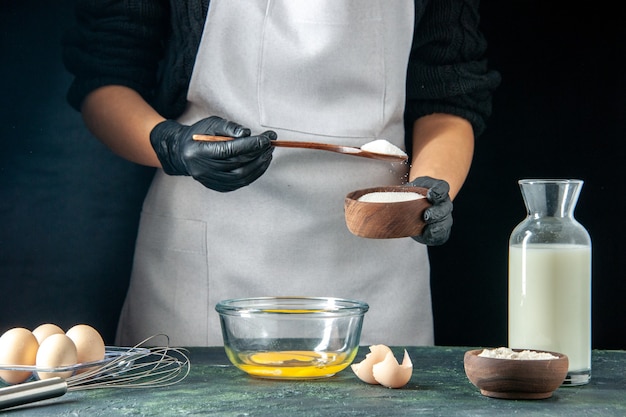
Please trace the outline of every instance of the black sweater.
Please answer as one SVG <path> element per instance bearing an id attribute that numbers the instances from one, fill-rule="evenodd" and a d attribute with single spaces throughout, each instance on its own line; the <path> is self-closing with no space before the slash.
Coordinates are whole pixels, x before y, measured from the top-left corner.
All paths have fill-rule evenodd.
<path id="1" fill-rule="evenodd" d="M 66 67 L 75 77 L 68 91 L 68 101 L 78 111 L 85 96 L 98 87 L 111 84 L 127 86 L 137 91 L 165 118 L 176 118 L 184 111 L 189 83 L 210 0 L 81 0 L 76 9 L 76 25 L 67 32 L 63 41 L 63 59 Z M 438 112 L 455 114 L 472 122 L 476 136 L 481 134 L 491 110 L 491 94 L 500 82 L 499 73 L 488 70 L 485 57 L 486 43 L 479 30 L 478 0 L 415 0 L 415 32 L 407 75 L 407 99 L 405 115 L 407 126 L 420 116 Z"/>

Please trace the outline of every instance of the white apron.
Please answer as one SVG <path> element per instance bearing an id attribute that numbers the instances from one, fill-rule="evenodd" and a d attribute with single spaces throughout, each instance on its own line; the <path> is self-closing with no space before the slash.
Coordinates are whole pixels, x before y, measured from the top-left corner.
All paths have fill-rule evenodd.
<path id="1" fill-rule="evenodd" d="M 364 301 L 371 305 L 364 322 L 361 344 L 423 345 L 434 343 L 426 247 L 410 239 L 372 240 L 352 236 L 345 224 L 343 204 L 346 193 L 361 188 L 406 182 L 407 166 L 314 150 L 276 148 L 269 169 L 259 180 L 237 191 L 222 194 L 206 188 L 190 177 L 170 176 L 158 171 L 144 203 L 130 287 L 119 324 L 117 344 L 131 345 L 155 333 L 167 333 L 176 346 L 222 345 L 219 320 L 214 308 L 219 299 L 279 295 L 344 297 Z M 212 0 L 189 88 L 189 106 L 179 120 L 186 125 L 213 114 L 240 123 L 256 134 L 268 129 L 275 130 L 281 140 L 316 141 L 358 146 L 380 137 L 404 148 L 403 114 L 406 70 L 413 32 L 414 0 Z"/>

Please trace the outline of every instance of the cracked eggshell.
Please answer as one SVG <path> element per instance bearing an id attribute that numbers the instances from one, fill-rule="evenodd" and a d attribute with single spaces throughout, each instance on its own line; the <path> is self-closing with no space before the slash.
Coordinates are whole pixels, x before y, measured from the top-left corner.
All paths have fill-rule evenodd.
<path id="1" fill-rule="evenodd" d="M 368 353 L 362 361 L 351 366 L 352 369 L 356 375 L 360 380 L 369 384 L 379 384 L 374 377 L 373 369 L 375 364 L 384 360 L 386 355 L 392 352 L 390 348 L 384 345 L 374 345 L 370 347 L 370 353 Z"/>
<path id="2" fill-rule="evenodd" d="M 381 362 L 385 359 L 386 355 L 392 352 L 390 348 L 384 345 L 374 345 L 369 347 L 370 351 L 366 356 L 364 360 L 357 364 L 350 365 L 356 376 L 364 382 L 371 384 L 380 384 L 374 377 L 373 370 L 373 366 L 377 363 Z"/>
<path id="3" fill-rule="evenodd" d="M 398 388 L 402 387 L 408 383 L 412 375 L 413 366 L 409 356 L 406 350 L 404 350 L 404 356 L 402 364 L 399 364 L 391 352 L 387 353 L 383 361 L 373 365 L 373 375 L 375 380 L 382 385 L 388 388 Z"/>

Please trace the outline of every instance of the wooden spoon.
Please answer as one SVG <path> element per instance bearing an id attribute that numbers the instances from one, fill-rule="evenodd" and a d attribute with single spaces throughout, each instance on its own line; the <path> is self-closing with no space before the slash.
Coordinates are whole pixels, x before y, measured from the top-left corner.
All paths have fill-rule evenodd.
<path id="1" fill-rule="evenodd" d="M 393 162 L 403 162 L 407 160 L 407 156 L 393 154 L 377 153 L 363 150 L 357 147 L 339 145 L 313 142 L 303 142 L 289 141 L 273 140 L 271 142 L 273 146 L 295 148 L 315 149 L 335 152 L 343 154 Z M 230 137 L 195 134 L 193 137 L 194 140 L 209 141 L 226 141 L 234 139 Z"/>

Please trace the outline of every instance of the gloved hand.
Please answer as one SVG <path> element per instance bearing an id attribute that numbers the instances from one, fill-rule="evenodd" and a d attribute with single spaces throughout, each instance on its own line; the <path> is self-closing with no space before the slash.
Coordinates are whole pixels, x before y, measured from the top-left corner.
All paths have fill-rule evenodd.
<path id="1" fill-rule="evenodd" d="M 201 120 L 190 126 L 184 125 L 172 120 L 165 120 L 154 127 L 150 134 L 150 141 L 165 172 L 170 175 L 184 175 L 191 176 L 208 188 L 221 192 L 232 191 L 250 184 L 261 176 L 266 170 L 271 162 L 273 149 L 270 142 L 278 137 L 274 131 L 267 131 L 257 136 L 250 136 L 250 130 L 236 123 L 214 116 Z M 199 134 L 234 137 L 234 140 L 213 142 L 193 140 L 193 134 Z"/>
<path id="2" fill-rule="evenodd" d="M 427 188 L 428 192 L 426 197 L 433 205 L 424 212 L 424 218 L 426 225 L 421 235 L 412 237 L 415 241 L 431 246 L 443 245 L 449 238 L 453 221 L 452 215 L 453 205 L 449 196 L 449 184 L 443 180 L 434 179 L 430 177 L 419 177 L 409 183 L 410 185 Z"/>

